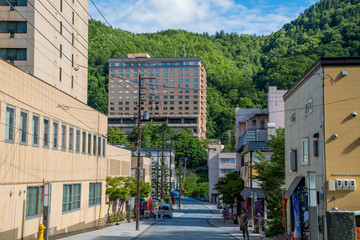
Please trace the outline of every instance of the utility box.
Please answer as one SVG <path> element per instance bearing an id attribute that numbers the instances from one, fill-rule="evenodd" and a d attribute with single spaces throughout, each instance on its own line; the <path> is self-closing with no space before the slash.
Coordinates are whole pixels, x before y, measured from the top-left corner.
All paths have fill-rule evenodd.
<path id="1" fill-rule="evenodd" d="M 355 179 L 350 179 L 349 182 L 349 190 L 355 190 Z"/>
<path id="2" fill-rule="evenodd" d="M 331 191 L 335 191 L 336 190 L 335 185 L 335 180 L 329 180 L 328 183 L 328 190 Z"/>
<path id="3" fill-rule="evenodd" d="M 343 183 L 342 179 L 335 179 L 336 189 L 337 190 L 343 190 Z"/>
<path id="4" fill-rule="evenodd" d="M 343 190 L 349 190 L 349 181 L 350 180 L 346 179 L 341 180 L 343 181 Z"/>

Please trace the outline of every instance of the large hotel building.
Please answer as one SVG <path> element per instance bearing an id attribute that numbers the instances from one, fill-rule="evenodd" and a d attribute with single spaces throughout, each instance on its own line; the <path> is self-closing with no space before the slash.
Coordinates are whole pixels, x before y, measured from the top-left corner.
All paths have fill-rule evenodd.
<path id="1" fill-rule="evenodd" d="M 108 111 L 109 127 L 115 127 L 125 132 L 131 130 L 136 124 L 136 118 L 138 111 L 138 89 L 139 75 L 143 77 L 141 85 L 141 100 L 142 112 L 149 112 L 149 121 L 157 123 L 167 123 L 171 129 L 178 131 L 189 129 L 193 131 L 194 137 L 205 138 L 206 130 L 206 69 L 203 60 L 199 57 L 152 58 L 146 53 L 140 53 L 136 54 L 128 54 L 128 58 L 123 58 L 109 59 L 109 98 Z"/>

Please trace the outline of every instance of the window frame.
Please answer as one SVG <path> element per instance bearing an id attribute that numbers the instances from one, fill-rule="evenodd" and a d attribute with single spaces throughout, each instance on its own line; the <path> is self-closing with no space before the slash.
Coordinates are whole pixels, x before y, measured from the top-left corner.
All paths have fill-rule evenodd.
<path id="1" fill-rule="evenodd" d="M 63 191 L 62 210 L 62 214 L 68 213 L 70 212 L 79 211 L 81 208 L 81 183 L 75 183 L 71 184 L 63 184 Z M 79 191 L 78 193 L 76 192 L 77 188 L 76 188 L 77 186 Z M 68 208 L 65 208 L 64 210 L 64 206 L 68 206 Z M 67 194 L 65 197 L 65 189 Z M 69 188 L 70 186 L 70 191 L 69 190 L 68 186 Z"/>
<path id="2" fill-rule="evenodd" d="M 90 155 L 92 154 L 92 133 L 88 133 L 88 139 L 87 150 L 87 154 Z"/>
<path id="3" fill-rule="evenodd" d="M 62 123 L 61 126 L 61 151 L 66 151 L 67 141 L 67 124 Z M 65 132 L 63 131 L 65 128 Z"/>
<path id="4" fill-rule="evenodd" d="M 5 142 L 9 143 L 13 143 L 15 138 L 15 132 L 16 114 L 16 109 L 15 107 L 10 105 L 6 105 L 5 128 Z M 12 114 L 10 111 L 8 116 L 8 113 L 8 109 L 12 110 Z M 11 115 L 12 117 L 14 119 L 11 119 Z"/>
<path id="5" fill-rule="evenodd" d="M 39 138 L 40 131 L 40 115 L 33 113 L 32 116 L 32 146 L 36 147 L 40 146 L 39 145 L 40 136 Z M 36 123 L 34 120 L 34 118 L 37 118 L 37 126 L 35 125 Z M 36 144 L 35 142 L 36 139 Z"/>
<path id="6" fill-rule="evenodd" d="M 309 165 L 310 163 L 310 156 L 309 152 L 310 154 L 309 143 L 309 138 L 303 138 L 302 141 L 302 165 Z M 305 149 L 304 147 L 304 143 L 306 143 L 307 147 L 306 152 L 307 150 L 306 154 L 304 151 Z"/>
<path id="7" fill-rule="evenodd" d="M 40 216 L 41 200 L 42 186 L 40 185 L 37 185 L 33 186 L 27 186 L 25 208 L 25 219 L 29 219 L 36 218 Z M 36 208 L 36 209 L 34 214 L 30 214 L 31 202 L 36 202 L 34 203 L 33 203 Z M 32 192 L 33 194 L 32 189 L 37 189 L 38 193 L 37 194 L 36 199 L 34 199 L 34 196 L 30 196 L 30 195 Z"/>
<path id="8" fill-rule="evenodd" d="M 28 143 L 28 115 L 29 117 L 28 111 L 20 109 L 20 121 L 19 138 L 19 144 L 23 145 L 27 145 Z M 25 128 L 25 130 L 23 125 L 24 123 L 23 119 L 22 114 L 26 114 Z M 25 138 L 25 141 L 23 141 L 23 138 Z"/>
<path id="9" fill-rule="evenodd" d="M 59 123 L 57 121 L 53 120 L 52 129 L 53 127 L 52 140 L 53 138 L 52 142 L 53 141 L 52 145 L 54 150 L 58 150 L 59 144 Z M 56 126 L 56 132 L 55 129 L 55 124 Z"/>
<path id="10" fill-rule="evenodd" d="M 76 128 L 75 135 L 75 151 L 76 153 L 80 153 L 81 137 L 81 130 L 78 128 Z"/>
<path id="11" fill-rule="evenodd" d="M 312 99 L 309 99 L 305 104 L 305 110 L 304 108 L 305 112 L 305 116 L 306 116 L 312 113 L 313 109 Z M 307 107 L 308 109 L 307 105 L 309 104 L 309 112 L 307 112 Z"/>
<path id="12" fill-rule="evenodd" d="M 46 117 L 44 117 L 43 120 L 43 147 L 45 148 L 49 148 L 50 140 L 50 119 Z M 47 121 L 47 129 L 46 126 L 45 121 Z M 47 138 L 46 135 L 46 131 L 47 133 Z M 46 141 L 47 139 L 47 143 Z"/>
<path id="13" fill-rule="evenodd" d="M 69 138 L 68 149 L 69 152 L 73 152 L 74 150 L 74 127 L 69 125 L 69 136 L 68 134 Z"/>
<path id="14" fill-rule="evenodd" d="M 297 153 L 297 149 L 290 149 L 289 152 L 289 171 L 292 172 L 297 172 L 298 170 L 298 164 Z M 292 156 L 292 152 L 294 152 L 294 155 L 295 159 L 293 160 L 291 156 Z M 292 164 L 293 163 L 295 164 Z"/>
<path id="15" fill-rule="evenodd" d="M 86 154 L 86 150 L 87 144 L 86 140 L 87 136 L 87 132 L 83 130 L 82 133 L 82 145 L 81 143 L 82 147 L 82 154 Z"/>
<path id="16" fill-rule="evenodd" d="M 292 111 L 289 116 L 289 121 L 290 125 L 294 124 L 296 121 L 296 111 Z"/>
<path id="17" fill-rule="evenodd" d="M 89 207 L 98 206 L 96 205 L 101 205 L 102 201 L 102 182 L 90 182 L 89 185 Z M 98 188 L 100 185 L 100 192 Z M 100 195 L 98 194 L 100 193 Z"/>

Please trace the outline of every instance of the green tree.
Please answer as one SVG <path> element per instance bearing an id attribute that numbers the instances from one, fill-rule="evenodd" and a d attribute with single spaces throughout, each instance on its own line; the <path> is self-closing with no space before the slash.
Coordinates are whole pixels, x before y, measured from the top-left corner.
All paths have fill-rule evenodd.
<path id="1" fill-rule="evenodd" d="M 188 196 L 194 196 L 198 189 L 198 182 L 199 178 L 197 174 L 193 173 L 190 172 L 183 180 L 182 187 L 183 193 Z"/>
<path id="2" fill-rule="evenodd" d="M 264 153 L 260 152 L 261 151 L 257 152 L 259 161 L 253 163 L 253 167 L 257 172 L 256 178 L 260 181 L 260 185 L 265 195 L 265 200 L 267 205 L 268 213 L 268 217 L 273 220 L 266 225 L 270 228 L 267 232 L 271 237 L 284 232 L 284 228 L 282 226 L 282 195 L 284 191 L 283 187 L 285 183 L 285 137 L 283 129 L 276 129 L 276 135 L 271 135 L 269 142 L 266 144 L 272 149 L 272 153 L 270 160 L 267 159 Z"/>
<path id="3" fill-rule="evenodd" d="M 124 144 L 126 148 L 127 147 L 130 147 L 130 144 L 127 138 L 126 134 L 125 134 L 117 128 L 108 127 L 108 143 L 117 143 Z"/>
<path id="4" fill-rule="evenodd" d="M 233 172 L 227 174 L 223 177 L 219 178 L 218 182 L 215 184 L 215 188 L 213 189 L 217 190 L 220 195 L 222 195 L 221 200 L 226 204 L 232 204 L 236 201 L 234 200 L 236 199 L 239 206 L 241 206 L 239 204 L 242 200 L 242 198 L 240 194 L 242 190 L 244 187 L 244 182 L 242 178 L 240 176 L 239 172 Z"/>

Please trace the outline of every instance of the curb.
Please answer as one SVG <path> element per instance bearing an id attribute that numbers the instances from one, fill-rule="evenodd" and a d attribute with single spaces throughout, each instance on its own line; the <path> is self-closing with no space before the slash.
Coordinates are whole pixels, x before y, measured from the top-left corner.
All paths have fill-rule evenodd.
<path id="1" fill-rule="evenodd" d="M 151 226 L 156 224 L 161 221 L 162 221 L 162 219 L 158 219 L 160 220 L 155 221 L 147 226 L 144 230 L 132 238 L 131 239 L 131 240 L 135 240 L 147 231 Z"/>

